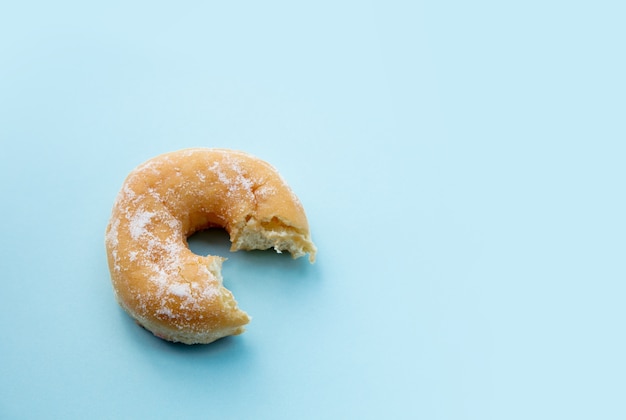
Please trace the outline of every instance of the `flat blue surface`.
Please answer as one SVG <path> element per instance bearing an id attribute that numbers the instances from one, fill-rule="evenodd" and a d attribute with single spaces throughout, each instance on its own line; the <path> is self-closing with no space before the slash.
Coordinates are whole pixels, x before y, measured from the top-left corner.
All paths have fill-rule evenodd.
<path id="1" fill-rule="evenodd" d="M 262 2 L 4 2 L 0 4 L 0 244 L 0 419 L 214 418 L 219 419 L 626 419 L 625 252 L 626 109 L 625 8 L 621 1 L 476 1 Z M 171 345 L 135 326 L 114 301 L 104 251 L 104 231 L 114 199 L 124 178 L 134 167 L 157 154 L 194 146 L 224 147 L 245 150 L 274 164 L 303 201 L 319 253 L 316 265 L 269 252 L 227 253 L 227 240 L 218 231 L 193 237 L 193 250 L 226 255 L 224 282 L 253 320 L 245 334 L 204 346 Z"/>

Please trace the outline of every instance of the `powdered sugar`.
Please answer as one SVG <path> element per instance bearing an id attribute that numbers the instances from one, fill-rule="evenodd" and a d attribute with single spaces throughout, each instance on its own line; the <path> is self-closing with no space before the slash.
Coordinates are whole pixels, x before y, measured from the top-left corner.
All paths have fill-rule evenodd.
<path id="1" fill-rule="evenodd" d="M 136 240 L 147 233 L 146 225 L 150 223 L 152 218 L 154 217 L 156 213 L 148 211 L 141 209 L 132 215 L 130 219 L 129 229 L 132 239 Z"/>
<path id="2" fill-rule="evenodd" d="M 112 261 L 113 265 L 113 269 L 118 273 L 121 269 L 118 252 L 117 249 L 119 244 L 118 231 L 120 224 L 119 218 L 115 218 L 109 225 L 105 237 L 105 241 L 111 252 Z"/>
<path id="3" fill-rule="evenodd" d="M 248 173 L 243 168 L 238 160 L 226 155 L 223 161 L 219 162 L 214 162 L 208 169 L 216 175 L 220 183 L 226 187 L 227 187 L 226 195 L 230 197 L 236 194 L 242 194 L 249 199 L 254 199 L 253 189 L 255 184 Z"/>
<path id="4" fill-rule="evenodd" d="M 192 297 L 191 292 L 191 290 L 189 284 L 185 283 L 174 283 L 170 285 L 169 285 L 167 289 L 167 290 L 169 294 L 184 298 L 188 298 L 188 299 Z"/>

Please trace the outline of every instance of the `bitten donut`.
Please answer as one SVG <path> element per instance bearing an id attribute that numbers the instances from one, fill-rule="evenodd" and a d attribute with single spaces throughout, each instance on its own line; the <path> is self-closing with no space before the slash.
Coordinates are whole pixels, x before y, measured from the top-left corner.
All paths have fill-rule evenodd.
<path id="1" fill-rule="evenodd" d="M 187 237 L 197 231 L 212 227 L 222 227 L 228 232 L 232 244 L 231 251 L 274 248 L 277 252 L 288 251 L 295 258 L 308 254 L 311 262 L 315 260 L 316 248 L 311 240 L 306 215 L 299 200 L 275 169 L 266 162 L 245 153 L 231 150 L 196 148 L 165 154 L 145 162 L 128 175 L 115 201 L 105 237 L 106 250 L 115 296 L 121 306 L 142 326 L 162 339 L 189 344 L 209 343 L 223 337 L 242 333 L 250 317 L 238 307 L 231 292 L 222 285 L 221 267 L 224 258 L 217 256 L 199 256 L 190 251 L 187 244 Z"/>

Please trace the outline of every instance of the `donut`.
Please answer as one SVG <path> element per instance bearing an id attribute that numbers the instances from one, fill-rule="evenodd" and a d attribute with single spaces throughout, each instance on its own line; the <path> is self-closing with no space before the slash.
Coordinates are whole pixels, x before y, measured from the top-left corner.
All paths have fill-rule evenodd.
<path id="1" fill-rule="evenodd" d="M 209 343 L 226 336 L 241 334 L 251 318 L 239 308 L 231 292 L 224 287 L 221 271 L 224 258 L 210 255 L 200 256 L 190 251 L 186 238 L 200 230 L 216 227 L 225 229 L 230 236 L 231 251 L 275 248 L 276 252 L 288 251 L 294 259 L 308 254 L 312 264 L 317 250 L 310 237 L 308 221 L 300 201 L 273 166 L 244 152 L 224 149 L 194 148 L 164 154 L 151 159 L 134 169 L 125 180 L 115 200 L 105 235 L 107 257 L 115 298 L 123 309 L 140 325 L 162 339 L 189 344 Z"/>

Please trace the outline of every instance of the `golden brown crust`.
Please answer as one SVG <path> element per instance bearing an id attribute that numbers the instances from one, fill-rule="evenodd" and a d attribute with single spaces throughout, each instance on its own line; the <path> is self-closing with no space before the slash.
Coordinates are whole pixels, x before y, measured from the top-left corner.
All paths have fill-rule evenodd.
<path id="1" fill-rule="evenodd" d="M 215 226 L 223 227 L 230 235 L 233 250 L 274 248 L 278 251 L 288 250 L 294 258 L 308 254 L 313 263 L 316 250 L 310 238 L 308 224 L 302 205 L 275 169 L 265 162 L 244 153 L 225 149 L 204 149 L 198 148 L 169 153 L 149 160 L 130 173 L 116 199 L 107 229 L 105 242 L 115 295 L 121 306 L 143 326 L 161 338 L 190 344 L 207 343 L 228 335 L 240 334 L 249 320 L 248 315 L 239 309 L 231 293 L 222 286 L 221 269 L 223 258 L 212 256 L 202 257 L 190 252 L 185 239 L 196 231 Z"/>

